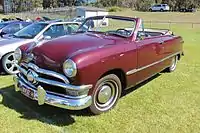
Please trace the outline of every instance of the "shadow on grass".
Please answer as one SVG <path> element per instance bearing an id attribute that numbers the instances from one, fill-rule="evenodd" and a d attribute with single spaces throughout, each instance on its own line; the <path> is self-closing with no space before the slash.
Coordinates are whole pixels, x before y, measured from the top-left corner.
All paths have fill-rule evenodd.
<path id="1" fill-rule="evenodd" d="M 72 124 L 76 122 L 72 116 L 93 116 L 88 110 L 72 111 L 54 107 L 48 105 L 38 106 L 37 101 L 33 101 L 19 93 L 15 92 L 14 87 L 15 86 L 10 86 L 5 88 L 0 89 L 0 95 L 4 96 L 3 97 L 3 99 L 1 103 L 2 104 L 7 107 L 16 111 L 21 114 L 22 114 L 21 118 L 31 120 L 35 119 L 45 123 L 54 125 L 59 126 L 67 126 Z M 122 98 L 123 97 L 136 90 L 153 80 L 159 77 L 162 74 L 158 74 L 149 79 L 136 86 L 124 91 L 122 94 Z"/>
<path id="2" fill-rule="evenodd" d="M 72 116 L 74 115 L 77 116 L 89 116 L 91 115 L 87 110 L 73 111 L 63 109 L 54 107 L 48 105 L 38 106 L 37 101 L 34 101 L 27 98 L 21 94 L 17 92 L 15 92 L 14 87 L 15 86 L 8 86 L 10 87 L 3 88 L 0 90 L 0 94 L 1 94 L 3 98 L 1 104 L 2 104 L 7 107 L 16 111 L 21 114 L 22 114 L 21 118 L 31 120 L 35 119 L 45 123 L 54 125 L 59 126 L 67 126 L 72 124 L 76 122 Z"/>
<path id="3" fill-rule="evenodd" d="M 125 90 L 122 92 L 122 96 L 120 97 L 123 97 L 133 92 L 143 86 L 147 84 L 157 78 L 161 76 L 163 74 L 160 73 L 156 74 L 156 75 L 152 77 L 137 85 L 129 89 Z"/>

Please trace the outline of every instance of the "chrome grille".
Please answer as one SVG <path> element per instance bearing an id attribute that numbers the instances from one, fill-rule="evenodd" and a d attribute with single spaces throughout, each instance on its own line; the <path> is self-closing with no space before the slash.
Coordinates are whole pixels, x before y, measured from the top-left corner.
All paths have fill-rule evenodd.
<path id="1" fill-rule="evenodd" d="M 23 80 L 31 83 L 32 87 L 37 87 L 35 86 L 41 85 L 45 88 L 43 89 L 50 91 L 62 94 L 66 94 L 66 84 L 69 84 L 69 82 L 67 78 L 62 75 L 52 71 L 48 70 L 46 70 L 42 69 L 31 63 L 27 64 L 23 63 L 19 66 L 18 67 L 20 72 L 20 76 Z M 31 82 L 28 78 L 28 75 L 30 71 L 37 73 L 37 77 L 33 77 L 35 78 L 35 82 Z M 53 86 L 55 87 L 52 87 Z"/>
<path id="2" fill-rule="evenodd" d="M 23 66 L 26 70 L 27 72 L 29 68 L 30 69 L 31 69 L 38 73 L 40 75 L 44 75 L 49 76 L 53 78 L 62 80 L 65 84 L 69 84 L 69 80 L 63 75 L 53 71 L 49 70 L 42 69 L 35 65 L 36 64 L 31 63 L 27 64 L 23 63 L 20 65 Z M 23 74 L 27 75 L 27 73 L 25 73 Z M 20 72 L 24 73 L 22 71 Z"/>
<path id="3" fill-rule="evenodd" d="M 32 63 L 27 63 L 29 64 L 23 63 L 21 63 L 20 66 L 16 64 L 20 72 L 18 75 L 25 83 L 29 85 L 33 88 L 37 88 L 37 86 L 43 86 L 45 90 L 49 91 L 52 93 L 63 94 L 70 97 L 76 98 L 85 97 L 88 93 L 90 88 L 92 88 L 92 85 L 85 85 L 77 86 L 69 84 L 69 80 L 63 75 L 53 71 L 40 68 L 34 64 Z M 33 74 L 30 74 L 31 73 Z"/>

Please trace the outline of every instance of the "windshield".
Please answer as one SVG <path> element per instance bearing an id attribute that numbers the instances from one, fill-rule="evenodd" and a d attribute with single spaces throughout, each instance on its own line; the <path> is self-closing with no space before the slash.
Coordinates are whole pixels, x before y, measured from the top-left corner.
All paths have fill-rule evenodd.
<path id="1" fill-rule="evenodd" d="M 8 25 L 7 23 L 0 23 L 0 29 L 1 29 Z"/>
<path id="2" fill-rule="evenodd" d="M 128 18 L 114 17 L 104 17 L 100 16 L 98 17 L 93 17 L 86 20 L 80 27 L 78 31 L 79 32 L 96 32 L 105 33 L 105 35 L 113 35 L 123 37 L 130 37 L 132 34 L 135 28 L 136 22 L 133 20 Z"/>
<path id="3" fill-rule="evenodd" d="M 42 31 L 48 24 L 44 23 L 36 23 L 32 24 L 24 28 L 18 32 L 14 34 L 14 37 L 19 38 L 21 38 L 32 39 Z"/>

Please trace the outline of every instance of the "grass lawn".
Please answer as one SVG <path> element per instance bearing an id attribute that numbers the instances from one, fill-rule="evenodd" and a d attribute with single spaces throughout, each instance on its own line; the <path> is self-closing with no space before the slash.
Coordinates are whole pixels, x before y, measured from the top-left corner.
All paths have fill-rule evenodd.
<path id="1" fill-rule="evenodd" d="M 177 25 L 172 27 L 172 29 L 177 35 L 181 35 L 185 41 L 184 47 L 185 55 L 179 63 L 177 70 L 173 73 L 162 73 L 153 78 L 141 86 L 131 90 L 123 97 L 119 101 L 115 109 L 99 116 L 89 116 L 86 110 L 80 111 L 69 111 L 48 106 L 38 106 L 37 103 L 26 98 L 20 94 L 15 92 L 11 76 L 0 76 L 0 91 L 2 95 L 0 98 L 0 133 L 33 133 L 37 132 L 46 133 L 67 133 L 76 132 L 85 133 L 89 132 L 100 133 L 108 132 L 119 133 L 127 132 L 142 133 L 155 133 L 159 132 L 164 133 L 166 132 L 171 133 L 196 133 L 200 132 L 200 62 L 200 28 L 191 29 L 191 27 L 182 27 Z M 116 13 L 118 14 L 130 16 L 136 16 L 144 18 L 147 20 L 173 19 L 185 21 L 198 21 L 200 18 L 200 13 L 191 14 L 175 13 L 164 13 L 164 17 L 162 17 L 161 13 L 147 13 L 133 12 L 127 9 L 127 11 Z"/>

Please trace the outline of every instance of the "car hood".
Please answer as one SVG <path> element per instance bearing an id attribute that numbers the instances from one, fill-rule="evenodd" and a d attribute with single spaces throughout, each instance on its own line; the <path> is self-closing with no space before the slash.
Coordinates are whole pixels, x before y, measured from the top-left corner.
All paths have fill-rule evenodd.
<path id="1" fill-rule="evenodd" d="M 40 62 L 36 64 L 41 64 L 45 63 L 47 65 L 54 64 L 58 64 L 62 63 L 68 58 L 77 54 L 79 54 L 83 52 L 94 50 L 103 46 L 110 45 L 114 45 L 121 40 L 123 40 L 123 38 L 115 36 L 109 36 L 102 34 L 82 33 L 81 34 L 69 35 L 70 36 L 61 37 L 43 44 L 34 48 L 32 51 L 35 56 L 37 57 L 37 61 L 39 61 Z"/>
<path id="2" fill-rule="evenodd" d="M 16 38 L 7 37 L 5 38 L 0 38 L 0 47 L 8 45 L 19 44 L 23 44 L 31 42 L 30 41 L 30 39 L 26 39 Z"/>

